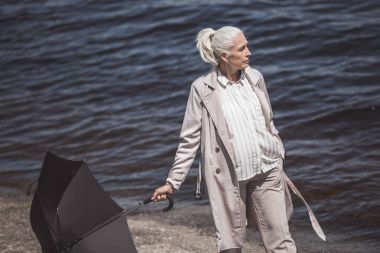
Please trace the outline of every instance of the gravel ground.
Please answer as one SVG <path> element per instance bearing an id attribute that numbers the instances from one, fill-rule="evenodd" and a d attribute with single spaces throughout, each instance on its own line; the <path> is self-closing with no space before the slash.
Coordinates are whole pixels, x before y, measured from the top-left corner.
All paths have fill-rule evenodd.
<path id="1" fill-rule="evenodd" d="M 172 211 L 164 213 L 157 210 L 156 211 L 142 212 L 138 214 L 128 214 L 128 221 L 130 230 L 139 253 L 163 253 L 167 252 L 176 253 L 211 253 L 216 252 L 215 239 L 215 233 L 210 206 L 199 205 L 192 203 L 176 205 Z M 31 202 L 31 198 L 23 197 L 14 197 L 0 196 L 0 253 L 6 253 L 27 252 L 34 253 L 41 252 L 39 246 L 37 239 L 31 229 L 29 221 L 29 213 Z M 310 226 L 303 228 L 296 228 L 291 223 L 291 232 L 295 240 L 299 252 L 311 253 L 318 252 L 323 253 L 334 252 L 369 252 L 360 250 L 362 246 L 357 244 L 345 245 L 322 241 L 315 235 Z M 247 237 L 250 239 L 246 243 L 244 252 L 265 253 L 263 245 L 257 231 L 249 230 Z"/>

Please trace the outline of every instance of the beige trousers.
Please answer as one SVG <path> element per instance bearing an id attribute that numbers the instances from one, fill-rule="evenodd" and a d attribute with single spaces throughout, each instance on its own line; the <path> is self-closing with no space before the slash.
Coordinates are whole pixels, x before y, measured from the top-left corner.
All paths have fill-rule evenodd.
<path id="1" fill-rule="evenodd" d="M 283 161 L 281 160 L 278 166 L 264 173 L 256 175 L 252 178 L 244 181 L 239 182 L 241 200 L 240 204 L 243 218 L 242 223 L 245 224 L 247 218 L 249 226 L 256 224 L 258 228 L 267 253 L 296 253 L 296 245 L 290 234 L 289 229 L 285 206 L 285 197 L 283 189 L 282 178 Z M 242 249 L 228 249 L 220 252 L 223 253 L 238 253 L 242 252 Z M 246 233 L 245 225 L 243 229 L 244 239 L 246 234 Z"/>

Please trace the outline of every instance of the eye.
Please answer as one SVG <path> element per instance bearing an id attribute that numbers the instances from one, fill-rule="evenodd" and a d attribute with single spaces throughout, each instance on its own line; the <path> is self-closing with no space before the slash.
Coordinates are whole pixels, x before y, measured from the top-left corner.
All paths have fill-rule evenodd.
<path id="1" fill-rule="evenodd" d="M 246 46 L 242 46 L 244 47 L 239 48 L 239 51 L 243 51 L 244 50 Z"/>

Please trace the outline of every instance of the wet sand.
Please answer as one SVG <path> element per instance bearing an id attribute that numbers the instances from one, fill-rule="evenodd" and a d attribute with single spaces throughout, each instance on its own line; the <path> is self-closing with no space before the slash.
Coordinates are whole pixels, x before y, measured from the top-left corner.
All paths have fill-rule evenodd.
<path id="1" fill-rule="evenodd" d="M 177 204 L 171 212 L 151 211 L 147 212 L 143 209 L 137 214 L 128 214 L 128 222 L 136 246 L 139 253 L 160 253 L 164 252 L 187 253 L 205 252 L 210 253 L 216 252 L 215 241 L 215 232 L 210 207 L 191 202 Z M 34 234 L 31 229 L 29 221 L 29 213 L 31 202 L 31 197 L 9 196 L 0 196 L 0 252 L 3 253 L 27 252 L 34 253 L 40 252 L 39 244 Z M 351 243 L 350 245 L 340 245 L 321 241 L 314 233 L 310 227 L 300 228 L 290 224 L 292 234 L 296 242 L 298 248 L 298 252 L 352 252 L 371 252 L 367 250 L 363 250 L 362 246 Z M 265 253 L 259 234 L 255 231 L 249 229 L 247 238 L 249 238 L 244 252 L 248 252 Z"/>

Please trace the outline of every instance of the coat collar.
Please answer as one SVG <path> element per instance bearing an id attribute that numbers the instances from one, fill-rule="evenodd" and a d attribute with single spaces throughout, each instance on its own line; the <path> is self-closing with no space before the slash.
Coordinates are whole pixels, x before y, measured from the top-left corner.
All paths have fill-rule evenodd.
<path id="1" fill-rule="evenodd" d="M 214 91 L 215 90 L 218 83 L 217 82 L 217 67 L 212 67 L 212 68 L 209 73 L 205 76 L 204 81 L 204 83 L 211 87 Z M 245 75 L 252 86 L 258 86 L 259 77 L 257 73 L 256 74 L 250 66 L 249 66 L 243 70 L 244 74 Z M 205 94 L 205 96 L 209 95 L 210 94 Z"/>
<path id="2" fill-rule="evenodd" d="M 213 67 L 207 75 L 206 75 L 204 79 L 204 83 L 211 87 L 214 91 L 215 90 L 217 83 L 217 67 Z"/>
<path id="3" fill-rule="evenodd" d="M 222 73 L 220 69 L 221 68 L 217 68 L 217 80 L 219 84 L 220 85 L 224 88 L 225 88 L 230 85 L 241 84 L 243 84 L 246 80 L 246 78 L 243 71 L 239 71 L 239 80 L 238 80 L 235 82 L 230 80 L 222 74 Z"/>
<path id="4" fill-rule="evenodd" d="M 248 67 L 243 70 L 243 71 L 249 82 L 253 87 L 258 87 L 258 83 L 260 76 L 255 72 L 254 71 L 249 65 Z"/>

